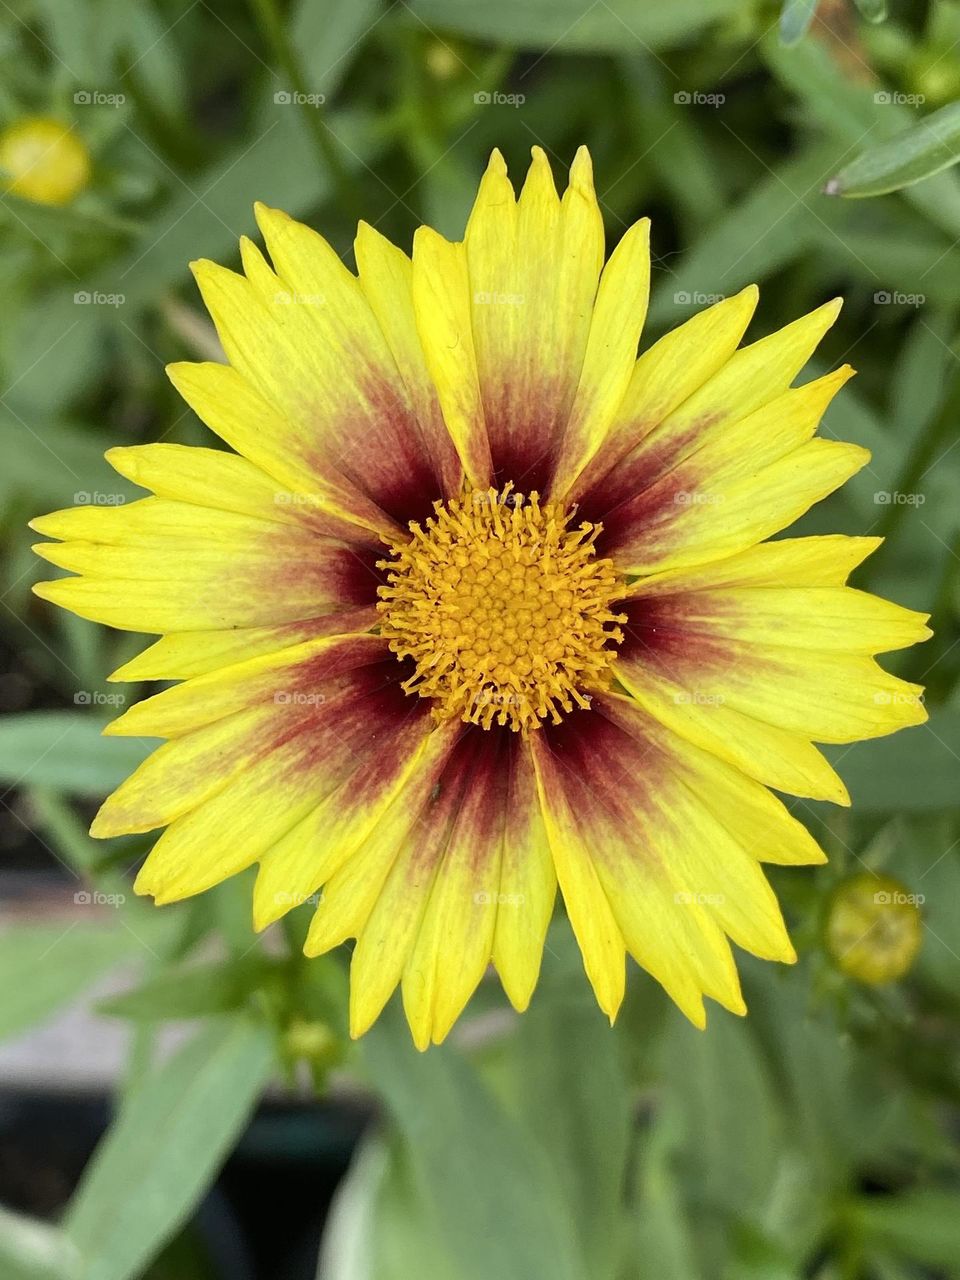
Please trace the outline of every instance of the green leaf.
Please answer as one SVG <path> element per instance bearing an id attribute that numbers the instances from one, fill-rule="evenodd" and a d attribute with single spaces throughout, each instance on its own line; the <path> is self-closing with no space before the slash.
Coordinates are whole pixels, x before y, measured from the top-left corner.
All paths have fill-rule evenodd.
<path id="1" fill-rule="evenodd" d="M 0 1273 L 4 1280 L 79 1280 L 79 1259 L 60 1232 L 43 1222 L 18 1215 L 0 1207 Z"/>
<path id="2" fill-rule="evenodd" d="M 221 961 L 163 973 L 134 989 L 99 1003 L 98 1011 L 107 1015 L 142 1021 L 193 1018 L 232 1011 L 241 1007 L 270 974 L 279 970 L 282 965 L 262 955 L 254 955 L 232 962 Z"/>
<path id="3" fill-rule="evenodd" d="M 779 32 L 782 43 L 789 47 L 799 42 L 807 32 L 815 15 L 819 0 L 784 0 L 780 15 Z"/>
<path id="4" fill-rule="evenodd" d="M 210 1025 L 167 1061 L 143 1078 L 96 1150 L 64 1219 L 64 1230 L 83 1258 L 83 1280 L 133 1280 L 187 1218 L 217 1175 L 224 1158 L 243 1129 L 275 1063 L 272 1036 L 268 1028 L 242 1017 Z"/>
<path id="5" fill-rule="evenodd" d="M 363 1141 L 332 1203 L 323 1238 L 317 1280 L 407 1280 L 414 1275 L 419 1280 L 457 1280 L 450 1258 L 439 1247 L 436 1217 L 418 1196 L 397 1138 L 391 1143 L 379 1132 Z"/>
<path id="6" fill-rule="evenodd" d="M 856 1230 L 864 1236 L 867 1245 L 892 1250 L 926 1266 L 955 1268 L 960 1257 L 960 1193 L 936 1188 L 923 1188 L 896 1196 L 878 1197 L 858 1201 L 849 1209 L 849 1216 Z"/>
<path id="7" fill-rule="evenodd" d="M 572 1208 L 584 1258 L 590 1258 L 593 1280 L 618 1274 L 623 1218 L 623 1191 L 632 1124 L 631 1104 L 617 1037 L 582 981 L 582 961 L 568 928 L 551 931 L 536 999 L 521 1021 L 510 1054 L 510 1064 L 516 1080 L 518 1113 L 548 1156 Z"/>
<path id="8" fill-rule="evenodd" d="M 435 1211 L 441 1243 L 450 1254 L 458 1280 L 529 1280 L 533 1276 L 550 1276 L 552 1280 L 586 1280 L 571 1222 L 571 1206 L 565 1203 L 546 1153 L 517 1127 L 468 1062 L 448 1046 L 434 1047 L 421 1056 L 414 1048 L 396 1002 L 359 1044 L 364 1061 L 406 1143 L 419 1198 Z"/>
<path id="9" fill-rule="evenodd" d="M 364 38 L 377 24 L 377 15 L 383 11 L 382 0 L 300 0 L 293 10 L 290 22 L 290 38 L 293 45 L 300 53 L 308 93 L 324 93 L 328 103 L 336 92 L 349 69 L 352 57 L 356 57 L 362 48 Z"/>
<path id="10" fill-rule="evenodd" d="M 103 795 L 112 790 L 143 761 L 155 745 L 152 740 L 102 736 L 103 722 L 84 712 L 39 711 L 5 716 L 0 727 L 0 784 L 11 787 L 27 784 L 38 787 L 50 787 L 72 795 Z"/>
<path id="11" fill-rule="evenodd" d="M 825 752 L 840 771 L 849 789 L 854 812 L 933 811 L 955 807 L 960 789 L 960 711 L 944 709 L 933 713 L 928 723 L 903 730 L 889 737 L 858 743 L 851 746 L 826 748 Z"/>
<path id="12" fill-rule="evenodd" d="M 4 992 L 0 1005 L 0 1038 L 11 1037 L 50 1015 L 85 989 L 101 974 L 117 963 L 120 958 L 137 952 L 142 944 L 127 929 L 82 925 L 65 921 L 62 925 L 12 925 L 0 932 L 0 991 Z"/>
<path id="13" fill-rule="evenodd" d="M 776 172 L 762 178 L 739 204 L 725 212 L 682 258 L 679 265 L 655 292 L 649 309 L 652 323 L 673 326 L 707 305 L 713 295 L 729 295 L 753 281 L 762 279 L 802 256 L 816 234 L 816 221 L 796 195 L 809 190 L 822 177 L 827 160 L 819 147 L 781 165 Z"/>
<path id="14" fill-rule="evenodd" d="M 788 50 L 775 39 L 762 42 L 761 48 L 773 73 L 787 89 L 799 96 L 808 114 L 835 143 L 812 187 L 821 187 L 824 179 L 839 166 L 854 149 L 862 147 L 866 137 L 884 141 L 911 124 L 916 116 L 911 108 L 876 91 L 874 87 L 848 76 L 823 41 L 808 40 Z M 943 172 L 922 185 L 905 189 L 903 199 L 922 213 L 930 223 L 948 232 L 954 240 L 960 233 L 960 183 L 956 174 Z M 824 217 L 829 203 L 807 188 L 796 188 L 798 193 L 805 192 L 818 217 Z M 920 270 L 929 268 L 928 258 Z"/>
<path id="15" fill-rule="evenodd" d="M 472 0 L 415 0 L 410 9 L 429 28 L 453 32 L 463 36 L 535 50 L 588 50 L 613 53 L 639 53 L 688 42 L 699 30 L 743 10 L 743 0 L 671 0 L 670 4 L 638 3 L 634 0 L 608 0 L 588 7 L 580 0 L 489 0 L 481 5 Z"/>
<path id="16" fill-rule="evenodd" d="M 24 421 L 0 416 L 0 455 L 4 460 L 0 484 L 0 503 L 6 503 L 19 492 L 27 495 L 35 512 L 69 506 L 84 501 L 84 495 L 116 495 L 123 500 L 133 495 L 135 489 L 114 471 L 105 460 L 103 439 L 74 424 L 45 421 L 39 429 Z"/>
<path id="17" fill-rule="evenodd" d="M 914 127 L 891 139 L 865 151 L 827 182 L 825 194 L 849 197 L 865 197 L 885 194 L 911 186 L 942 171 L 960 160 L 960 103 L 951 103 L 924 119 Z"/>

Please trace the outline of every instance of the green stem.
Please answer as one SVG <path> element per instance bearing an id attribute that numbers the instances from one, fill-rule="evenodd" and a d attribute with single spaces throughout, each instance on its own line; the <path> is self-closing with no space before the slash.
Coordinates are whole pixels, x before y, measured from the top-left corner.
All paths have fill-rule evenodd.
<path id="1" fill-rule="evenodd" d="M 323 122 L 321 109 L 307 102 L 309 91 L 304 78 L 299 58 L 288 37 L 283 18 L 274 0 L 250 0 L 254 15 L 272 49 L 276 60 L 298 98 L 298 103 L 307 128 L 312 137 L 322 163 L 326 167 L 342 207 L 357 218 L 362 214 L 358 201 L 354 181 Z"/>

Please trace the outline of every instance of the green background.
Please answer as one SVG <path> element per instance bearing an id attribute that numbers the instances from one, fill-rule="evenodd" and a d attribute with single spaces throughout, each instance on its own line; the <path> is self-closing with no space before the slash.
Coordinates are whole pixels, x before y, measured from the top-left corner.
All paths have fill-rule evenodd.
<path id="1" fill-rule="evenodd" d="M 0 195 L 0 652 L 0 1034 L 13 1037 L 54 1013 L 118 963 L 134 968 L 144 986 L 100 1013 L 131 1024 L 131 1052 L 112 1127 L 58 1224 L 0 1212 L 0 1275 L 9 1280 L 119 1280 L 143 1275 L 195 1209 L 272 1076 L 308 1069 L 318 1094 L 345 1080 L 382 1105 L 383 1123 L 367 1136 L 337 1199 L 320 1260 L 321 1280 L 801 1280 L 885 1280 L 960 1275 L 960 701 L 960 502 L 960 176 L 951 168 L 889 194 L 846 200 L 822 191 L 851 161 L 960 97 L 960 6 L 947 0 L 894 4 L 883 22 L 876 2 L 774 5 L 756 0 L 310 0 L 221 5 L 203 0 L 18 0 L 0 5 L 0 128 L 37 113 L 71 125 L 93 153 L 92 184 L 61 210 Z M 712 1009 L 707 1033 L 695 1032 L 636 968 L 614 1033 L 595 1007 L 564 920 L 555 921 L 532 1011 L 516 1020 L 493 982 L 483 985 L 451 1046 L 417 1056 L 394 1008 L 358 1047 L 345 1042 L 345 959 L 298 960 L 305 919 L 295 911 L 267 952 L 249 929 L 249 878 L 162 913 L 131 897 L 128 873 L 147 849 L 140 839 L 93 844 L 84 832 L 97 801 L 143 757 L 145 745 L 98 736 L 118 691 L 132 702 L 143 690 L 107 685 L 104 677 L 143 643 L 67 616 L 29 594 L 45 570 L 30 553 L 29 517 L 79 501 L 120 501 L 134 494 L 102 461 L 105 447 L 151 441 L 214 443 L 164 378 L 166 362 L 207 357 L 214 340 L 186 267 L 203 255 L 233 266 L 257 198 L 313 223 L 352 266 L 353 227 L 361 216 L 406 248 L 421 221 L 457 238 L 492 146 L 521 177 L 533 143 L 545 147 L 559 180 L 581 142 L 590 145 L 610 247 L 637 216 L 653 217 L 654 282 L 646 342 L 750 281 L 762 286 L 754 337 L 841 293 L 846 303 L 810 374 L 850 361 L 860 374 L 828 410 L 822 433 L 870 447 L 871 465 L 802 522 L 802 531 L 886 534 L 855 583 L 933 615 L 934 639 L 886 664 L 928 688 L 929 725 L 831 754 L 854 796 L 852 811 L 796 804 L 831 856 L 828 867 L 774 873 L 801 959 L 790 971 L 743 961 L 748 1020 Z M 881 871 L 921 900 L 923 947 L 905 979 L 874 989 L 844 974 L 824 943 L 824 926 L 844 880 Z M 72 892 L 100 895 L 71 924 L 26 921 L 7 910 L 4 874 L 57 868 Z M 156 1030 L 170 1019 L 189 1020 L 187 1044 L 168 1060 L 155 1054 Z M 214 934 L 224 959 L 204 959 Z"/>

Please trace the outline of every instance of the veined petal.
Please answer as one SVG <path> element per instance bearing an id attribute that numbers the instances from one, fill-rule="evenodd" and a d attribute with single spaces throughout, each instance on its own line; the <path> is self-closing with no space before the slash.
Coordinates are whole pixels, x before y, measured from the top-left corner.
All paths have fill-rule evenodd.
<path id="1" fill-rule="evenodd" d="M 360 633 L 374 629 L 379 619 L 374 604 L 285 624 L 252 628 L 237 628 L 215 631 L 173 633 L 163 636 L 106 678 L 112 682 L 131 682 L 165 680 L 182 680 L 209 673 L 241 661 L 275 653 L 307 640 Z"/>
<path id="2" fill-rule="evenodd" d="M 891 676 L 859 649 L 875 647 L 848 633 L 848 650 L 794 646 L 786 636 L 783 643 L 756 643 L 730 635 L 663 626 L 658 621 L 664 601 L 633 598 L 622 606 L 628 618 L 617 666 L 626 684 L 644 699 L 648 673 L 667 682 L 667 688 L 680 688 L 690 705 L 702 709 L 688 720 L 713 720 L 718 729 L 728 708 L 811 741 L 837 743 L 878 736 L 926 719 L 921 688 Z M 922 616 L 905 611 L 888 614 L 880 602 L 884 619 L 876 634 L 923 636 Z M 818 623 L 813 619 L 798 624 L 799 630 L 816 630 Z M 762 610 L 763 589 L 758 589 L 758 610 Z"/>
<path id="3" fill-rule="evenodd" d="M 420 227 L 414 236 L 412 288 L 415 317 L 427 367 L 436 389 L 446 425 L 461 461 L 465 475 L 473 488 L 486 489 L 492 481 L 493 471 L 485 422 L 470 315 L 469 278 L 465 249 L 462 244 L 449 242 L 428 227 Z"/>
<path id="4" fill-rule="evenodd" d="M 358 283 L 322 239 L 283 215 L 258 206 L 257 213 L 279 272 L 272 272 L 249 241 L 244 246 L 245 278 L 207 261 L 194 264 L 194 273 L 231 365 L 290 424 L 284 438 L 289 451 L 308 473 L 345 494 L 355 491 L 399 524 L 427 514 L 440 486 L 422 449 L 420 430 L 393 357 Z"/>
<path id="5" fill-rule="evenodd" d="M 753 546 L 735 555 L 703 565 L 668 570 L 646 577 L 631 590 L 630 594 L 647 596 L 672 595 L 690 590 L 748 586 L 813 587 L 844 587 L 851 572 L 879 547 L 883 540 L 876 537 L 851 537 L 843 535 L 820 535 L 800 538 L 786 538 Z"/>
<path id="6" fill-rule="evenodd" d="M 717 303 L 695 315 L 660 339 L 637 359 L 624 397 L 609 428 L 586 467 L 573 483 L 567 499 L 574 502 L 605 476 L 652 431 L 724 366 L 736 350 L 756 307 L 758 292 L 755 286 L 750 286 L 735 296 Z"/>
<path id="7" fill-rule="evenodd" d="M 372 679 L 387 685 L 400 671 L 384 640 L 375 634 L 326 636 L 239 661 L 164 690 L 132 706 L 104 730 L 108 735 L 175 738 L 248 707 L 273 703 L 277 706 L 321 704 L 326 701 L 327 681 L 336 689 L 358 668 L 374 668 Z"/>
<path id="8" fill-rule="evenodd" d="M 710 844 L 697 854 L 670 820 L 671 805 L 682 797 L 684 770 L 662 745 L 655 722 L 646 741 L 641 740 L 642 712 L 631 706 L 626 709 L 637 722 L 630 734 L 608 712 L 609 699 L 594 698 L 591 711 L 573 713 L 558 726 L 546 726 L 531 739 L 546 824 L 562 893 L 601 1006 L 613 1017 L 622 989 L 623 945 L 663 986 L 693 1022 L 704 1025 L 703 994 L 709 994 L 734 1011 L 744 1012 L 735 969 L 714 903 L 705 900 L 705 870 L 696 859 L 711 859 Z"/>
<path id="9" fill-rule="evenodd" d="M 306 493 L 291 491 L 247 458 L 221 450 L 162 443 L 108 449 L 106 458 L 118 473 L 164 499 L 302 527 L 307 526 L 316 533 L 379 550 L 383 543 L 372 532 L 332 513 Z"/>
<path id="10" fill-rule="evenodd" d="M 578 486 L 583 513 L 590 520 L 605 520 L 608 512 L 622 507 L 654 485 L 709 440 L 724 441 L 732 425 L 753 414 L 784 394 L 840 311 L 838 299 L 773 334 L 735 352 L 725 364 L 645 436 L 618 464 L 589 488 Z"/>
<path id="11" fill-rule="evenodd" d="M 728 481 L 705 481 L 694 489 L 665 487 L 658 491 L 656 503 L 642 493 L 634 504 L 625 504 L 607 517 L 599 547 L 603 554 L 613 556 L 622 572 L 640 575 L 704 564 L 736 554 L 780 531 L 849 479 L 869 461 L 870 453 L 859 446 L 819 438 L 810 440 L 752 474 Z"/>
<path id="12" fill-rule="evenodd" d="M 496 950 L 505 962 L 504 978 L 517 1001 L 526 1001 L 535 982 L 555 887 L 543 870 L 545 844 L 526 747 L 519 735 L 488 733 L 477 727 L 449 726 L 436 734 L 409 785 L 357 855 L 332 876 L 308 937 L 307 952 L 314 955 L 354 934 L 358 938 L 352 969 L 351 1031 L 358 1036 L 373 1022 L 398 982 L 402 981 L 404 1005 L 418 1048 L 442 1040 L 474 990 Z M 515 872 L 528 854 L 534 859 L 532 871 Z M 535 894 L 530 900 L 515 886 L 535 884 Z M 526 935 L 522 947 L 515 944 L 521 927 Z M 505 868 L 503 855 L 509 845 L 512 851 Z M 501 931 L 505 912 L 510 918 Z"/>
<path id="13" fill-rule="evenodd" d="M 280 491 L 289 494 L 290 505 L 311 510 L 375 534 L 395 536 L 399 526 L 368 497 L 333 473 L 328 474 L 318 458 L 315 435 L 305 426 L 299 426 L 270 403 L 231 366 L 209 362 L 169 364 L 165 370 L 175 388 L 202 421 L 220 438 L 279 482 Z"/>
<path id="14" fill-rule="evenodd" d="M 650 277 L 649 220 L 644 218 L 626 232 L 603 270 L 595 303 L 585 355 L 574 403 L 559 444 L 559 455 L 551 482 L 551 494 L 563 496 L 605 439 L 620 410 L 636 364 L 637 349 L 647 310 Z"/>
<path id="15" fill-rule="evenodd" d="M 355 251 L 361 288 L 386 339 L 414 410 L 424 449 L 439 480 L 439 496 L 446 498 L 458 496 L 462 486 L 463 468 L 445 424 L 436 389 L 431 379 L 417 330 L 413 301 L 413 267 L 408 256 L 368 224 L 361 221 L 355 242 Z"/>
<path id="16" fill-rule="evenodd" d="M 615 397 L 618 383 L 628 378 L 643 314 L 623 332 L 617 328 L 630 286 L 643 290 L 643 272 L 637 285 L 624 279 L 626 266 L 637 267 L 636 236 L 629 233 L 610 271 L 598 316 L 593 311 L 603 259 L 603 226 L 594 191 L 588 153 L 581 147 L 571 169 L 569 186 L 562 200 L 558 199 L 546 154 L 537 146 L 520 197 L 517 201 L 501 155 L 494 150 L 467 226 L 465 241 L 471 321 L 481 401 L 497 487 L 510 480 L 521 490 L 545 492 L 561 437 L 574 411 L 580 424 L 607 408 L 602 399 Z M 592 354 L 586 364 L 592 324 L 597 325 Z M 622 353 L 633 330 L 633 351 Z M 577 391 L 583 373 L 586 377 L 582 394 Z"/>
<path id="17" fill-rule="evenodd" d="M 94 835 L 113 835 L 169 824 L 142 868 L 135 887 L 165 903 L 197 893 L 259 860 L 263 866 L 255 905 L 259 927 L 304 899 L 368 834 L 416 766 L 431 732 L 428 709 L 402 693 L 395 663 L 356 667 L 338 680 L 316 682 L 314 665 L 303 663 L 299 688 L 286 691 L 287 700 L 267 702 L 213 721 L 162 746 L 103 806 L 92 829 Z M 280 889 L 275 873 L 278 864 L 288 873 Z"/>
<path id="18" fill-rule="evenodd" d="M 68 541 L 36 545 L 37 553 L 58 566 L 84 576 L 35 584 L 35 593 L 83 616 L 121 629 L 156 633 L 258 626 L 300 620 L 342 608 L 363 606 L 375 599 L 379 577 L 376 548 L 345 544 L 314 532 L 307 516 L 301 522 L 267 519 L 157 497 L 114 508 L 77 507 L 35 520 L 34 529 Z"/>
<path id="19" fill-rule="evenodd" d="M 742 770 L 746 775 L 785 793 L 847 805 L 851 802 L 847 791 L 838 774 L 809 739 L 765 722 L 725 704 L 720 696 L 689 685 L 691 676 L 689 667 L 674 673 L 669 664 L 649 659 L 642 648 L 630 648 L 628 653 L 617 658 L 616 677 L 645 711 L 682 737 Z"/>

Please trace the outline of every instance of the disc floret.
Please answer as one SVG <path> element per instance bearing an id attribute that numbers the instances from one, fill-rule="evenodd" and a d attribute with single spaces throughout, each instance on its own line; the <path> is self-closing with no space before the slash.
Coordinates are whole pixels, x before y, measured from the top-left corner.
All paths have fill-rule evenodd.
<path id="1" fill-rule="evenodd" d="M 408 692 L 435 699 L 434 715 L 442 721 L 454 717 L 489 729 L 494 723 L 517 730 L 535 729 L 546 717 L 559 724 L 562 713 L 590 706 L 590 689 L 608 686 L 624 615 L 611 612 L 611 604 L 626 591 L 610 560 L 597 558 L 594 544 L 603 526 L 586 522 L 569 529 L 574 513 L 550 502 L 541 505 L 538 493 L 520 495 L 508 484 L 501 490 L 471 491 L 461 499 L 434 503 L 434 515 L 421 524 L 412 522 L 410 541 L 391 547 L 391 557 L 379 563 L 387 573 L 387 583 L 379 589 L 382 633 L 396 656 L 413 660 L 416 670 L 402 686 Z"/>

